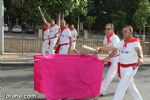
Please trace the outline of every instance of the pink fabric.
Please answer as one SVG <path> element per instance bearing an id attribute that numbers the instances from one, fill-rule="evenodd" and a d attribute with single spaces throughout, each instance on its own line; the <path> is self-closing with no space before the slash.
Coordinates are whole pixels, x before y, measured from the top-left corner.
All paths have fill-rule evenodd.
<path id="1" fill-rule="evenodd" d="M 34 58 L 36 60 L 40 60 L 34 62 L 34 89 L 40 92 L 45 94 L 47 100 L 53 100 L 61 98 L 74 98 L 78 99 L 83 98 L 90 98 L 95 97 L 99 95 L 100 88 L 102 79 L 102 75 L 104 66 L 104 62 L 101 60 L 97 59 L 97 57 L 90 55 L 85 54 L 75 55 L 46 55 L 50 58 L 46 58 L 41 54 L 37 55 L 35 55 Z"/>

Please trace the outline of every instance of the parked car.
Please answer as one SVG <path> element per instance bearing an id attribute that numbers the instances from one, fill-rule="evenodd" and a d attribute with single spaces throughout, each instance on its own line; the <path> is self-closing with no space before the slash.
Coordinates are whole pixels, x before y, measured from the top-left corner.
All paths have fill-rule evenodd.
<path id="1" fill-rule="evenodd" d="M 8 32 L 9 30 L 9 28 L 7 24 L 4 24 L 4 32 Z"/>
<path id="2" fill-rule="evenodd" d="M 22 31 L 22 27 L 19 25 L 14 25 L 12 29 L 12 32 L 21 33 Z"/>
<path id="3" fill-rule="evenodd" d="M 28 28 L 26 31 L 27 34 L 34 34 L 35 32 L 36 31 L 32 28 Z"/>

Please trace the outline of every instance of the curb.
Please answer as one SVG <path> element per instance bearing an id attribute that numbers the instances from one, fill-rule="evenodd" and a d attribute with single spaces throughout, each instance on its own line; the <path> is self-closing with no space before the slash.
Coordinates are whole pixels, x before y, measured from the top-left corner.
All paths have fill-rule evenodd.
<path id="1" fill-rule="evenodd" d="M 34 64 L 34 62 L 2 62 L 0 63 L 2 67 L 5 66 L 9 66 L 9 68 L 11 64 L 12 68 L 14 66 L 15 67 L 19 65 L 20 66 L 33 66 Z M 141 66 L 150 66 L 150 63 L 146 63 Z M 107 64 L 104 64 L 104 66 L 107 66 Z"/>

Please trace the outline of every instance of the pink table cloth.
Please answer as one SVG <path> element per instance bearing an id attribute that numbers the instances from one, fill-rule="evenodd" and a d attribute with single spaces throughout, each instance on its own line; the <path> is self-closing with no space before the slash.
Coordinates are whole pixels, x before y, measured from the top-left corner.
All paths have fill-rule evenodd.
<path id="1" fill-rule="evenodd" d="M 61 98 L 74 98 L 78 99 L 85 98 L 92 98 L 98 96 L 100 93 L 100 88 L 102 79 L 102 75 L 104 66 L 104 62 L 96 57 L 91 55 L 84 54 L 76 55 L 45 55 L 48 57 L 46 57 L 41 54 L 39 54 L 34 56 L 34 61 L 35 59 L 34 66 L 34 89 L 46 95 L 46 99 L 49 100 L 53 100 Z"/>

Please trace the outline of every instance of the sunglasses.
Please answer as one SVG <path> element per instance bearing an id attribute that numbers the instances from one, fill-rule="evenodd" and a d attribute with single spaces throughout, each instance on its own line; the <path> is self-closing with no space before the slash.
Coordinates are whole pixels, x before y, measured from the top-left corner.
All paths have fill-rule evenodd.
<path id="1" fill-rule="evenodd" d="M 126 33 L 130 31 L 122 31 L 122 33 Z"/>
<path id="2" fill-rule="evenodd" d="M 111 30 L 111 28 L 105 28 L 105 30 Z"/>

